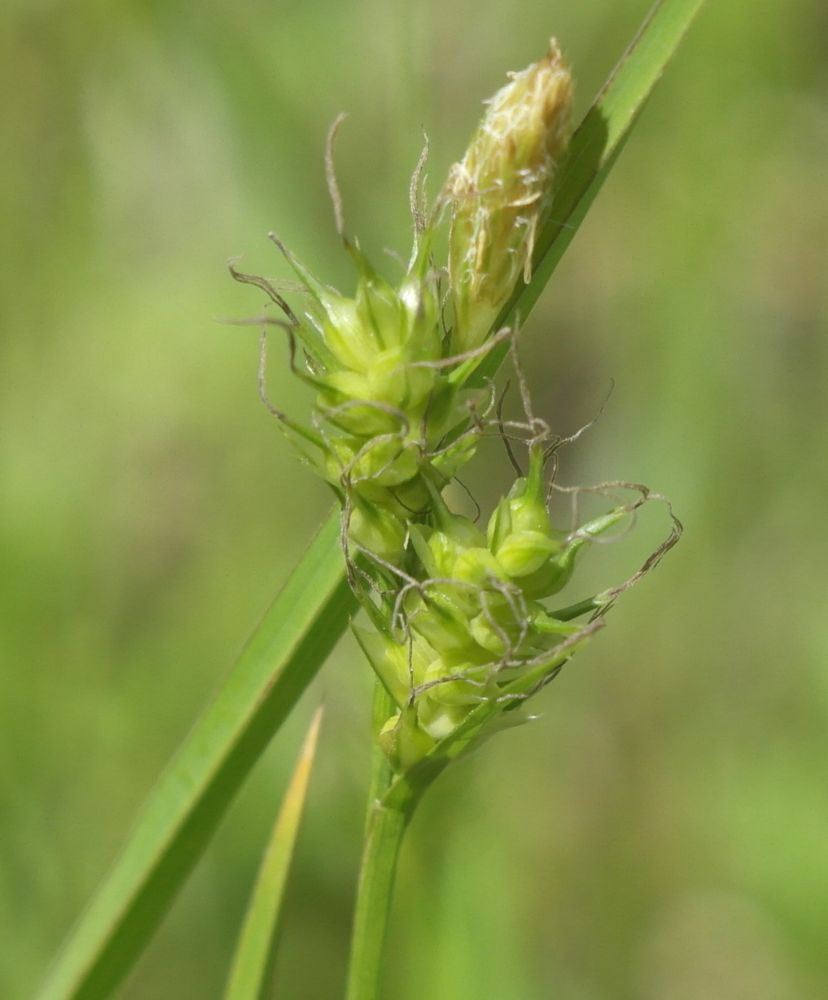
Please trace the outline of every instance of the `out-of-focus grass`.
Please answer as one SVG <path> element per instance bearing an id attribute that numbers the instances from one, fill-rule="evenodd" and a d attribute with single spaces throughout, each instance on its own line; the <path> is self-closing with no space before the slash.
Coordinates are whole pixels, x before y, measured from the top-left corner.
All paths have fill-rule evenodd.
<path id="1" fill-rule="evenodd" d="M 405 189 L 425 124 L 433 139 L 432 192 L 506 68 L 525 65 L 555 31 L 572 57 L 584 105 L 648 5 L 505 4 L 486 12 L 470 2 L 186 6 L 179 3 L 41 3 L 7 4 L 0 41 L 4 105 L 0 183 L 4 260 L 0 273 L 0 590 L 2 633 L 0 916 L 2 996 L 25 997 L 114 854 L 149 786 L 327 508 L 328 496 L 298 466 L 255 397 L 255 333 L 213 322 L 258 311 L 255 294 L 224 277 L 224 258 L 243 251 L 249 269 L 285 274 L 263 235 L 270 227 L 342 285 L 351 279 L 333 234 L 321 163 L 323 132 L 338 110 L 351 110 L 338 152 L 348 222 L 369 249 L 406 248 Z M 828 231 L 825 11 L 810 0 L 762 2 L 750 9 L 713 3 L 698 22 L 528 327 L 523 347 L 541 411 L 563 432 L 592 417 L 613 377 L 617 388 L 602 420 L 565 460 L 562 479 L 639 478 L 672 496 L 687 536 L 654 577 L 626 598 L 593 648 L 543 696 L 541 722 L 499 739 L 434 787 L 404 853 L 391 971 L 398 996 L 540 998 L 583 1000 L 819 997 L 828 990 L 825 766 L 828 694 L 823 475 L 828 302 L 822 267 Z M 347 644 L 322 678 L 330 708 L 286 915 L 278 975 L 286 996 L 336 997 L 341 989 L 367 770 L 368 669 Z M 125 997 L 219 996 L 250 882 L 306 716 L 281 734 L 124 993 Z M 287 408 L 303 404 L 273 350 L 273 392 Z M 624 571 L 644 553 L 633 545 L 597 553 Z M 473 483 L 484 501 L 502 482 Z"/>

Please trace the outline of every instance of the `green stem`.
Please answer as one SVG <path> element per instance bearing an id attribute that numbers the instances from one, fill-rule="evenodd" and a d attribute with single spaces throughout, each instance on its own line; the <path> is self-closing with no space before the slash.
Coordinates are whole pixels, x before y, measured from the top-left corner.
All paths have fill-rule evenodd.
<path id="1" fill-rule="evenodd" d="M 417 799 L 413 795 L 400 802 L 390 805 L 373 797 L 369 805 L 368 820 L 355 909 L 347 994 L 347 1000 L 376 1000 L 379 990 L 385 940 L 400 846 L 408 822 Z"/>
<path id="2" fill-rule="evenodd" d="M 371 1000 L 378 994 L 385 939 L 398 857 L 403 835 L 417 798 L 416 794 L 406 786 L 404 794 L 390 805 L 384 800 L 394 777 L 388 758 L 379 745 L 377 737 L 382 726 L 396 709 L 393 700 L 383 684 L 377 679 L 374 689 L 372 716 L 373 750 L 363 853 L 355 910 L 347 995 L 348 1000 Z"/>

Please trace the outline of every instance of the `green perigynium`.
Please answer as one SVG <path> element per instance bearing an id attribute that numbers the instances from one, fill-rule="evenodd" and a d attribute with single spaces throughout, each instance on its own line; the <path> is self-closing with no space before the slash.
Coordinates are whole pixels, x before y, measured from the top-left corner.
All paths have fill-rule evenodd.
<path id="1" fill-rule="evenodd" d="M 485 703 L 506 707 L 511 699 L 522 699 L 562 662 L 559 654 L 571 655 L 575 645 L 590 633 L 548 612 L 543 601 L 563 589 L 574 568 L 576 554 L 590 539 L 624 518 L 630 511 L 624 506 L 568 535 L 553 529 L 546 510 L 542 447 L 531 447 L 529 475 L 518 480 L 494 511 L 485 533 L 466 517 L 451 513 L 439 495 L 433 496 L 430 523 L 409 526 L 415 573 L 395 594 L 395 606 L 380 616 L 376 630 L 354 627 L 359 642 L 399 709 L 384 728 L 380 739 L 397 767 L 404 770 L 458 728 L 475 708 Z M 535 674 L 527 690 L 519 691 L 520 683 L 534 668 Z"/>
<path id="2" fill-rule="evenodd" d="M 502 721 L 520 718 L 513 710 L 546 683 L 602 622 L 596 617 L 617 591 L 557 613 L 546 605 L 571 579 L 578 551 L 641 505 L 620 504 L 603 516 L 566 532 L 553 525 L 548 511 L 545 463 L 557 443 L 543 422 L 535 419 L 519 372 L 526 419 L 505 424 L 493 415 L 494 390 L 468 387 L 469 378 L 488 350 L 514 333 L 492 325 L 519 281 L 529 280 L 535 234 L 551 202 L 556 169 L 570 138 L 571 77 L 555 41 L 543 59 L 517 74 L 492 99 L 463 159 L 455 165 L 430 214 L 420 209 L 418 173 L 413 181 L 415 242 L 403 281 L 394 286 L 375 270 L 359 247 L 342 233 L 341 208 L 328 152 L 329 175 L 339 231 L 357 270 L 356 294 L 349 298 L 322 283 L 276 239 L 306 291 L 300 319 L 265 280 L 235 275 L 262 286 L 286 314 L 289 337 L 300 341 L 306 365 L 293 368 L 315 391 L 310 427 L 279 415 L 303 453 L 334 489 L 343 507 L 343 542 L 351 584 L 365 609 L 371 627 L 354 626 L 357 639 L 395 706 L 377 737 L 395 769 L 402 773 L 455 738 L 472 743 Z M 473 456 L 485 432 L 516 438 L 528 449 L 528 471 L 496 505 L 485 530 L 447 507 L 442 491 Z M 434 232 L 450 216 L 448 258 L 444 267 L 433 257 Z M 577 626 L 571 619 L 592 611 L 591 623 Z"/>
<path id="3" fill-rule="evenodd" d="M 317 389 L 313 417 L 317 446 L 314 461 L 322 474 L 362 517 L 350 526 L 351 537 L 367 548 L 372 547 L 360 531 L 361 520 L 373 517 L 366 505 L 405 523 L 411 512 L 429 504 L 425 479 L 434 478 L 444 486 L 470 452 L 472 441 L 467 435 L 453 447 L 442 446 L 445 435 L 468 415 L 463 388 L 449 377 L 461 360 L 447 358 L 438 287 L 439 276 L 430 260 L 428 239 L 424 239 L 402 282 L 395 288 L 377 273 L 357 246 L 346 243 L 359 271 L 355 297 L 344 297 L 313 278 L 291 253 L 287 256 L 309 293 L 304 323 L 312 328 L 302 341 L 313 354 L 314 336 L 320 338 L 327 352 L 323 360 L 316 351 L 312 371 L 302 376 Z M 390 527 L 388 542 L 397 529 Z"/>

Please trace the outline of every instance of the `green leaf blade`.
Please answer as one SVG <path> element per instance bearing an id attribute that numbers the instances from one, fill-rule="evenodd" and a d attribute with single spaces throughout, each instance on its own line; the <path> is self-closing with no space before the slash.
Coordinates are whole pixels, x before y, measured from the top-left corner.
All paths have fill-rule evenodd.
<path id="1" fill-rule="evenodd" d="M 523 321 L 531 311 L 577 231 L 594 199 L 613 167 L 638 117 L 705 0 L 661 0 L 653 7 L 574 134 L 567 157 L 561 168 L 557 189 L 544 224 L 537 238 L 533 255 L 531 280 L 526 284 L 519 282 L 492 329 L 497 330 Z M 476 378 L 491 377 L 504 359 L 508 346 L 504 344 L 490 352 L 477 369 Z"/>
<path id="2" fill-rule="evenodd" d="M 97 1000 L 108 995 L 132 966 L 199 857 L 249 771 L 340 638 L 356 605 L 345 581 L 339 544 L 339 515 L 333 512 L 252 636 L 231 674 L 157 783 L 123 851 L 57 959 L 37 1000 Z"/>
<path id="3" fill-rule="evenodd" d="M 264 855 L 243 924 L 225 992 L 225 1000 L 265 1000 L 269 992 L 269 980 L 275 953 L 282 901 L 302 815 L 311 772 L 315 756 L 322 715 L 321 707 L 316 712 L 309 728 Z"/>

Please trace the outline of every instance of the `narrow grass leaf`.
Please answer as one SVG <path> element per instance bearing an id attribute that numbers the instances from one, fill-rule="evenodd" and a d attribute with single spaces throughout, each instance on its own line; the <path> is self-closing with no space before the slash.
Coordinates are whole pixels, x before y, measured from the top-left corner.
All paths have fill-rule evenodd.
<path id="1" fill-rule="evenodd" d="M 519 282 L 496 322 L 495 329 L 512 326 L 528 316 L 578 229 L 595 197 L 609 174 L 643 108 L 705 0 L 661 0 L 653 7 L 572 137 L 568 154 L 560 169 L 558 186 L 547 216 L 535 243 L 531 280 L 526 284 Z M 508 347 L 505 343 L 489 353 L 477 369 L 477 377 L 491 377 L 504 359 Z"/>
<path id="2" fill-rule="evenodd" d="M 356 605 L 345 581 L 339 547 L 339 517 L 336 511 L 327 520 L 246 646 L 229 677 L 160 778 L 134 828 L 124 850 L 59 955 L 38 996 L 40 1000 L 100 1000 L 110 993 L 136 960 L 205 847 L 246 776 L 339 639 Z"/>
<path id="3" fill-rule="evenodd" d="M 321 707 L 315 714 L 308 731 L 267 847 L 244 920 L 225 993 L 225 1000 L 264 1000 L 270 994 L 270 980 L 276 947 L 280 913 L 288 874 L 298 833 L 315 753 L 322 714 Z"/>

